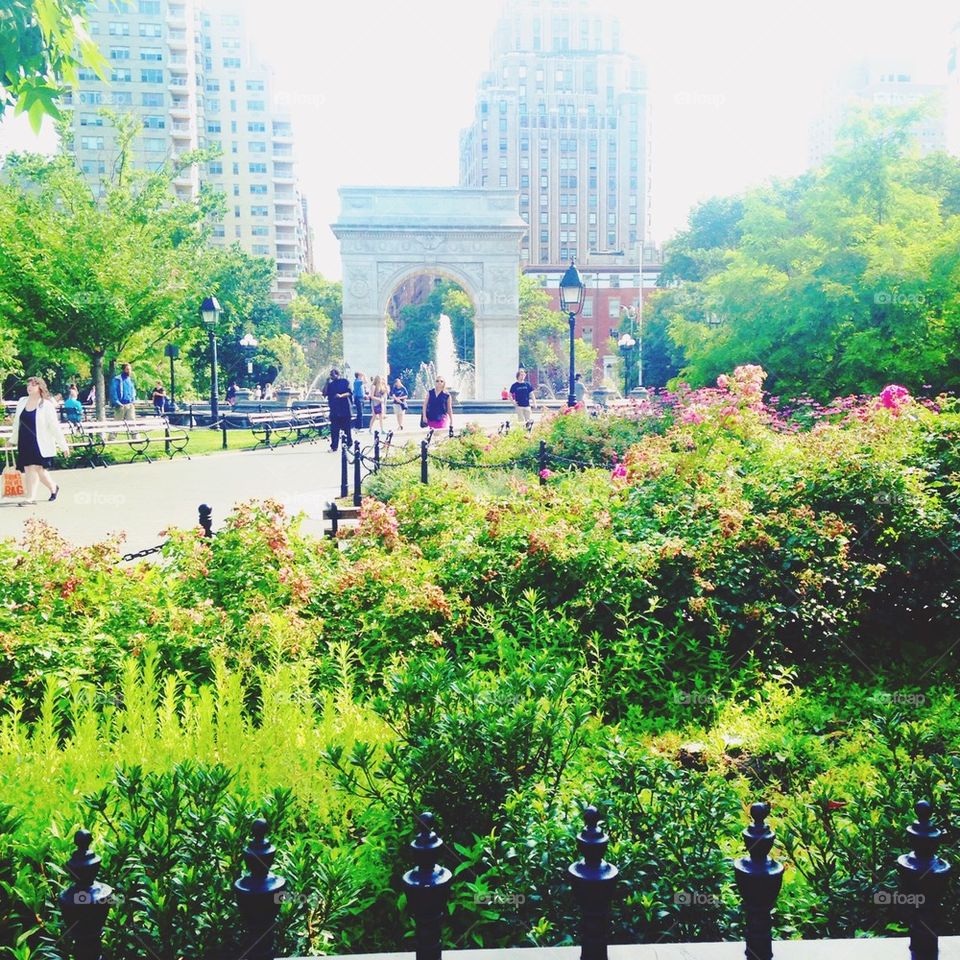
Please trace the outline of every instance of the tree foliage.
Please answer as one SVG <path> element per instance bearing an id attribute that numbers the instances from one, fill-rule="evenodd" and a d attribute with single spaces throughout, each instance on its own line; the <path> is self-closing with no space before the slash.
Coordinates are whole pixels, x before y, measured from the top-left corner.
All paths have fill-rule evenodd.
<path id="1" fill-rule="evenodd" d="M 75 83 L 78 68 L 84 66 L 94 70 L 106 81 L 108 73 L 107 63 L 87 31 L 83 15 L 89 4 L 88 0 L 5 0 L 0 7 L 0 118 L 12 106 L 17 114 L 26 113 L 34 130 L 38 132 L 44 116 L 62 117 L 56 102 L 63 92 L 63 82 Z"/>
<path id="2" fill-rule="evenodd" d="M 656 295 L 645 332 L 657 339 L 645 344 L 645 357 L 667 375 L 682 364 L 682 377 L 699 386 L 740 364 L 759 363 L 769 372 L 768 389 L 787 396 L 808 393 L 823 399 L 838 395 L 876 391 L 893 381 L 915 389 L 960 389 L 960 362 L 955 349 L 960 323 L 960 162 L 944 155 L 918 158 L 909 150 L 909 129 L 914 111 L 857 116 L 850 124 L 847 143 L 819 170 L 750 191 L 742 197 L 710 201 L 693 212 L 688 230 L 669 246 L 662 282 L 670 285 Z"/>
<path id="3" fill-rule="evenodd" d="M 296 294 L 290 304 L 291 325 L 297 340 L 303 346 L 306 364 L 314 371 L 342 362 L 343 354 L 342 319 L 342 282 L 326 280 L 321 274 L 303 274 L 298 280 Z"/>

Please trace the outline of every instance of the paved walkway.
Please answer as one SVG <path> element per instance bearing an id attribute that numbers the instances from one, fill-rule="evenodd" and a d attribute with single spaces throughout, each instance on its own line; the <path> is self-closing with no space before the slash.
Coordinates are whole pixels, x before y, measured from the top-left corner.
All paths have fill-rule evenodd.
<path id="1" fill-rule="evenodd" d="M 115 465 L 105 468 L 82 468 L 55 473 L 62 490 L 56 503 L 44 501 L 21 507 L 16 502 L 0 499 L 0 538 L 20 538 L 26 519 L 36 516 L 50 522 L 70 542 L 83 545 L 96 542 L 114 532 L 125 531 L 124 552 L 133 552 L 162 542 L 160 531 L 170 526 L 191 527 L 198 525 L 198 507 L 202 502 L 212 506 L 215 531 L 238 501 L 271 496 L 284 504 L 291 513 L 305 513 L 304 532 L 322 535 L 322 507 L 340 491 L 340 456 L 330 452 L 327 440 L 269 450 L 237 451 L 145 463 Z M 426 431 L 409 429 L 395 436 L 395 443 L 411 443 L 411 455 Z M 492 431 L 502 418 L 480 415 L 469 418 Z M 364 446 L 372 443 L 372 434 L 366 430 L 357 437 Z"/>

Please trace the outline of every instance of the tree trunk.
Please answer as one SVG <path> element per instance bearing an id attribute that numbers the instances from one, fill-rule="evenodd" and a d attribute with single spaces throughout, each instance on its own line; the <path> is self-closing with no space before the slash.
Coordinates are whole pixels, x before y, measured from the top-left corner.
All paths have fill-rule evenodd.
<path id="1" fill-rule="evenodd" d="M 95 388 L 95 416 L 97 420 L 101 420 L 105 419 L 106 406 L 104 369 L 103 362 L 104 356 L 103 352 L 94 352 L 91 357 L 92 361 L 92 375 Z"/>

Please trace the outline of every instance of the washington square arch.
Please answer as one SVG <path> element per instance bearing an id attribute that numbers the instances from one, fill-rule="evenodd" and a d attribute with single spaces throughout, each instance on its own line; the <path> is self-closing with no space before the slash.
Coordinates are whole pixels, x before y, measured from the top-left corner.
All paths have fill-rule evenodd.
<path id="1" fill-rule="evenodd" d="M 518 193 L 512 190 L 451 188 L 387 188 L 341 187 L 341 213 L 332 229 L 340 244 L 343 272 L 343 334 L 345 363 L 353 370 L 387 374 L 387 308 L 391 297 L 402 282 L 423 274 L 446 277 L 461 286 L 473 302 L 477 400 L 499 399 L 503 386 L 514 381 L 519 359 L 519 298 L 520 240 L 528 229 L 518 212 Z"/>

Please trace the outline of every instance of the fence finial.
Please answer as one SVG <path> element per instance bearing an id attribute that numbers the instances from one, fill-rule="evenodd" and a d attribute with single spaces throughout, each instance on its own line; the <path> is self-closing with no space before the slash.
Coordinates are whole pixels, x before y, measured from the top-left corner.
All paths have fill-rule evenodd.
<path id="1" fill-rule="evenodd" d="M 734 860 L 735 879 L 743 902 L 746 915 L 746 945 L 745 955 L 748 960 L 772 960 L 772 910 L 781 889 L 784 867 L 768 856 L 775 842 L 775 835 L 765 822 L 770 812 L 770 804 L 763 802 L 752 804 L 750 811 L 753 823 L 742 832 L 748 856 Z"/>
<path id="2" fill-rule="evenodd" d="M 610 906 L 619 869 L 603 860 L 609 844 L 609 838 L 600 826 L 600 815 L 596 806 L 590 805 L 583 810 L 584 828 L 577 837 L 577 845 L 582 859 L 568 866 L 568 874 L 581 909 L 581 960 L 607 960 L 607 948 L 610 938 Z"/>
<path id="3" fill-rule="evenodd" d="M 252 839 L 243 853 L 248 873 L 233 884 L 242 923 L 244 927 L 239 960 L 273 960 L 276 924 L 280 906 L 285 898 L 286 879 L 270 873 L 277 851 L 266 837 L 268 824 L 265 819 L 256 819 L 252 825 Z"/>
<path id="4" fill-rule="evenodd" d="M 66 871 L 74 882 L 59 897 L 60 908 L 66 930 L 66 935 L 73 940 L 75 960 L 102 960 L 102 934 L 114 893 L 112 887 L 96 882 L 102 859 L 90 851 L 92 836 L 87 830 L 79 830 L 75 836 L 76 848 L 66 865 Z"/>
<path id="5" fill-rule="evenodd" d="M 435 819 L 432 813 L 424 812 L 417 817 L 418 833 L 409 846 L 416 866 L 404 874 L 402 879 L 415 921 L 415 940 L 416 960 L 440 960 L 442 949 L 442 919 L 452 880 L 452 872 L 436 863 L 444 846 L 443 841 L 434 830 Z"/>
<path id="6" fill-rule="evenodd" d="M 910 931 L 910 948 L 912 960 L 936 960 L 938 952 L 939 908 L 952 866 L 936 854 L 943 834 L 931 821 L 933 812 L 930 802 L 921 799 L 915 806 L 917 820 L 905 830 L 913 847 L 910 853 L 900 856 L 897 861 L 897 870 L 899 875 L 901 899 L 905 909 Z"/>

